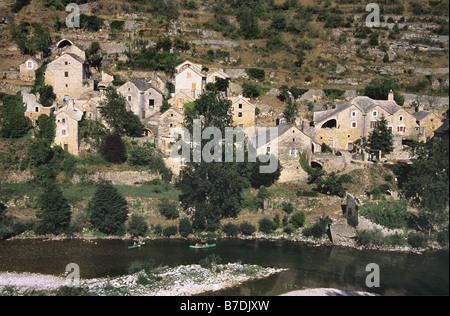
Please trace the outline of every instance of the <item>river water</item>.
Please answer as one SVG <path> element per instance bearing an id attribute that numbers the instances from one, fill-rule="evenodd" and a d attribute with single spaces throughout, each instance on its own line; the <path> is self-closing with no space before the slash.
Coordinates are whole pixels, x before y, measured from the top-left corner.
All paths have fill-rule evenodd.
<path id="1" fill-rule="evenodd" d="M 97 240 L 93 241 L 73 240 L 52 241 L 32 240 L 14 240 L 0 241 L 0 271 L 38 273 L 56 275 L 62 275 L 68 263 L 77 263 L 80 268 L 81 279 L 86 279 L 121 275 L 125 274 L 130 263 L 137 260 L 143 261 L 154 259 L 158 265 L 173 266 L 195 264 L 210 254 L 216 254 L 222 259 L 222 263 L 237 262 L 289 269 L 265 279 L 247 282 L 236 287 L 209 294 L 214 295 L 276 295 L 295 290 L 323 287 L 357 291 L 367 291 L 387 295 L 449 295 L 449 251 L 432 251 L 422 254 L 360 250 L 335 246 L 326 246 L 316 247 L 299 242 L 227 239 L 215 241 L 218 247 L 207 249 L 189 249 L 190 241 L 162 239 L 148 242 L 143 248 L 128 250 L 132 242 L 121 240 Z M 366 271 L 366 266 L 370 263 L 376 263 L 380 270 L 380 287 L 367 288 L 365 279 L 372 271 Z"/>

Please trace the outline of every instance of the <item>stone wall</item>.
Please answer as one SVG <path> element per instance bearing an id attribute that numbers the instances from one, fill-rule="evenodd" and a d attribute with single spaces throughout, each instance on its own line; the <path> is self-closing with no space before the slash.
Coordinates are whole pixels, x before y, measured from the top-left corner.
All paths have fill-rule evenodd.
<path id="1" fill-rule="evenodd" d="M 89 180 L 97 182 L 101 180 L 111 181 L 115 185 L 140 185 L 147 182 L 160 177 L 157 174 L 145 171 L 108 171 L 106 172 L 97 172 L 93 174 L 85 176 L 81 179 L 79 175 L 74 175 L 72 182 L 73 184 L 77 184 L 83 181 Z"/>

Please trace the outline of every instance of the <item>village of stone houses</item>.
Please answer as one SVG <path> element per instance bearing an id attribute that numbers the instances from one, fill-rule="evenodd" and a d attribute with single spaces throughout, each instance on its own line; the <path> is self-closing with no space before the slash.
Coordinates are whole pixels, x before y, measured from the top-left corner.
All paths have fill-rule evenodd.
<path id="1" fill-rule="evenodd" d="M 379 24 L 367 26 L 367 2 L 352 0 L 286 0 L 229 2 L 221 0 L 117 1 L 73 1 L 80 13 L 78 26 L 66 18 L 73 11 L 65 10 L 69 0 L 6 0 L 0 2 L 0 239 L 36 237 L 41 238 L 98 238 L 109 236 L 126 239 L 183 238 L 220 244 L 221 238 L 284 239 L 319 245 L 340 245 L 349 247 L 420 252 L 448 247 L 448 112 L 449 66 L 448 1 L 380 1 L 381 15 Z M 202 120 L 202 129 L 211 126 L 220 128 L 231 127 L 244 131 L 246 141 L 258 134 L 259 127 L 276 130 L 256 146 L 257 162 L 194 162 L 172 156 L 174 145 L 180 140 L 179 127 L 191 130 L 193 118 Z M 279 161 L 275 173 L 261 174 L 259 169 L 271 154 Z"/>

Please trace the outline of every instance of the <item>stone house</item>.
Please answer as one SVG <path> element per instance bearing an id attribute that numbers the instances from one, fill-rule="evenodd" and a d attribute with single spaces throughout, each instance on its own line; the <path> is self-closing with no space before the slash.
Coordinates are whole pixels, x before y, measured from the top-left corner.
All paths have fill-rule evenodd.
<path id="1" fill-rule="evenodd" d="M 24 113 L 26 117 L 30 118 L 32 122 L 33 126 L 36 126 L 36 122 L 40 115 L 44 114 L 48 116 L 52 115 L 53 111 L 54 111 L 54 107 L 43 107 L 38 101 L 36 95 L 22 91 L 21 93 L 23 102 L 26 107 L 25 113 Z"/>
<path id="2" fill-rule="evenodd" d="M 94 82 L 90 77 L 89 67 L 87 62 L 76 55 L 71 53 L 64 53 L 56 59 L 48 64 L 45 73 L 45 82 L 47 85 L 51 85 L 58 101 L 73 99 L 79 99 L 81 95 L 88 91 L 93 90 Z"/>
<path id="3" fill-rule="evenodd" d="M 309 160 L 314 150 L 320 150 L 320 145 L 314 141 L 297 127 L 292 125 L 284 123 L 272 128 L 277 132 L 273 135 L 268 129 L 266 135 L 266 141 L 262 143 L 257 137 L 257 155 L 273 154 L 277 156 L 282 167 L 281 176 L 280 174 L 279 182 L 303 181 L 307 180 L 308 175 L 302 168 L 300 165 L 300 154 L 305 151 Z"/>
<path id="4" fill-rule="evenodd" d="M 184 126 L 183 125 L 184 118 L 183 114 L 178 111 L 174 107 L 170 107 L 167 111 L 159 115 L 158 134 L 157 141 L 158 147 L 163 154 L 169 156 L 172 148 L 172 144 L 176 142 L 178 138 L 174 137 L 174 132 L 175 128 Z"/>
<path id="5" fill-rule="evenodd" d="M 198 64 L 195 64 L 189 61 L 186 61 L 179 65 L 175 69 L 175 94 L 182 92 L 188 95 L 192 98 L 195 99 L 205 91 L 206 85 L 207 76 L 202 73 L 202 66 Z"/>
<path id="6" fill-rule="evenodd" d="M 388 126 L 394 137 L 400 137 L 404 139 L 411 138 L 417 138 L 418 133 L 416 129 L 417 125 L 417 119 L 393 100 L 393 94 L 390 94 L 389 100 L 373 100 L 367 97 L 360 96 L 353 99 L 338 108 L 330 110 L 315 112 L 312 120 L 316 130 L 316 141 L 321 144 L 325 143 L 335 150 L 352 150 L 355 141 L 364 137 L 368 137 L 371 132 L 376 126 L 378 120 L 384 115 L 388 123 Z"/>
<path id="7" fill-rule="evenodd" d="M 165 97 L 164 93 L 158 89 L 150 82 L 146 81 L 148 80 L 141 79 L 131 81 L 127 82 L 118 88 L 117 91 L 125 97 L 130 110 L 145 122 L 160 111 L 160 108 Z"/>
<path id="8" fill-rule="evenodd" d="M 56 134 L 54 143 L 62 147 L 66 151 L 73 155 L 78 156 L 79 152 L 80 142 L 79 123 L 83 116 L 83 109 L 76 105 L 71 100 L 63 103 L 63 106 L 57 109 L 54 114 L 56 118 Z"/>
<path id="9" fill-rule="evenodd" d="M 244 131 L 251 127 L 255 127 L 256 116 L 255 112 L 256 106 L 249 102 L 250 99 L 240 96 L 238 97 L 234 97 L 228 98 L 232 101 L 233 117 L 233 125 L 242 128 Z"/>
<path id="10" fill-rule="evenodd" d="M 56 44 L 53 52 L 57 55 L 59 56 L 65 53 L 70 53 L 84 60 L 86 60 L 86 58 L 85 49 L 82 47 L 73 43 L 71 40 L 67 39 L 63 39 L 56 43 Z"/>
<path id="11" fill-rule="evenodd" d="M 438 129 L 442 123 L 438 116 L 434 113 L 429 111 L 425 111 L 418 108 L 412 115 L 416 120 L 416 129 L 418 140 L 426 141 L 434 136 L 434 131 Z"/>
<path id="12" fill-rule="evenodd" d="M 186 92 L 180 91 L 179 92 L 175 94 L 172 98 L 168 100 L 169 104 L 174 107 L 178 110 L 180 110 L 184 108 L 184 104 L 195 101 L 191 96 L 191 95 L 184 93 Z"/>
<path id="13" fill-rule="evenodd" d="M 20 80 L 24 81 L 31 82 L 35 80 L 35 71 L 42 65 L 42 61 L 39 58 L 31 57 L 22 62 L 19 67 L 20 76 Z"/>

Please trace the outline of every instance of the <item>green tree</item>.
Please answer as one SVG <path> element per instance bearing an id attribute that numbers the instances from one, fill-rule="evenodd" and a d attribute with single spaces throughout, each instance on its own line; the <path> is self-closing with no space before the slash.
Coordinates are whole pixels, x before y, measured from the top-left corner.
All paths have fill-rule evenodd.
<path id="1" fill-rule="evenodd" d="M 124 144 L 120 135 L 117 134 L 107 135 L 102 144 L 100 149 L 100 153 L 104 159 L 112 163 L 117 163 L 119 164 L 124 162 L 127 160 L 126 149 Z"/>
<path id="2" fill-rule="evenodd" d="M 289 123 L 294 124 L 298 113 L 298 109 L 295 101 L 293 101 L 290 99 L 288 99 L 287 103 L 286 101 L 284 112 L 283 112 L 286 119 Z"/>
<path id="3" fill-rule="evenodd" d="M 187 217 L 184 217 L 180 219 L 179 224 L 179 229 L 178 229 L 181 236 L 185 238 L 189 236 L 193 231 L 192 225 L 190 221 Z"/>
<path id="4" fill-rule="evenodd" d="M 37 211 L 36 215 L 40 220 L 38 231 L 44 233 L 52 233 L 57 234 L 65 232 L 69 228 L 71 216 L 71 208 L 61 191 L 56 185 L 52 184 L 44 188 L 44 190 L 38 199 L 39 210 Z"/>
<path id="5" fill-rule="evenodd" d="M 392 89 L 394 93 L 394 100 L 400 105 L 404 105 L 404 98 L 398 91 L 398 85 L 394 79 L 388 78 L 384 78 L 380 79 L 374 79 L 368 84 L 364 90 L 364 95 L 369 97 L 375 100 L 388 100 L 388 95 Z"/>
<path id="6" fill-rule="evenodd" d="M 134 237 L 144 236 L 148 228 L 148 226 L 146 222 L 144 217 L 141 215 L 136 214 L 132 214 L 128 222 L 128 233 L 129 233 Z"/>
<path id="7" fill-rule="evenodd" d="M 389 129 L 387 120 L 383 114 L 377 122 L 376 126 L 370 134 L 367 140 L 367 144 L 370 149 L 374 151 L 378 151 L 381 150 L 383 156 L 392 152 L 393 150 L 393 137 L 392 133 Z"/>
<path id="8" fill-rule="evenodd" d="M 0 135 L 4 138 L 20 138 L 26 135 L 31 128 L 31 120 L 24 115 L 26 108 L 22 100 L 22 96 L 20 92 L 15 95 L 3 95 L 1 100 L 4 104 L 0 106 L 0 114 L 1 112 L 0 121 Z"/>
<path id="9" fill-rule="evenodd" d="M 448 224 L 448 212 L 444 211 L 448 208 L 449 194 L 449 139 L 448 136 L 444 138 L 433 138 L 425 143 L 422 142 L 411 144 L 411 153 L 417 156 L 411 159 L 412 164 L 406 165 L 399 165 L 395 170 L 398 180 L 399 186 L 406 196 L 414 201 L 421 206 L 420 215 L 427 225 L 430 232 L 438 227 L 442 225 Z"/>
<path id="10" fill-rule="evenodd" d="M 103 233 L 111 235 L 123 235 L 125 232 L 125 222 L 127 219 L 128 209 L 128 205 L 126 200 L 110 182 L 102 182 L 98 184 L 93 197 L 88 204 L 88 210 L 90 217 L 90 221 L 93 227 Z"/>
<path id="11" fill-rule="evenodd" d="M 145 127 L 134 113 L 130 111 L 126 111 L 125 105 L 126 103 L 125 97 L 120 94 L 112 87 L 108 87 L 105 100 L 101 102 L 101 106 L 100 110 L 102 115 L 106 122 L 111 128 L 114 134 L 125 134 L 132 137 L 139 137 L 143 134 Z"/>
<path id="12" fill-rule="evenodd" d="M 52 144 L 56 135 L 56 127 L 55 116 L 49 116 L 45 114 L 41 114 L 38 118 L 37 122 L 38 130 L 35 134 L 36 137 L 39 138 L 46 140 L 49 144 Z"/>
<path id="13" fill-rule="evenodd" d="M 240 26 L 240 32 L 244 39 L 255 39 L 259 37 L 260 33 L 260 29 L 258 23 L 258 19 L 254 12 L 252 8 L 246 6 L 242 6 L 238 11 L 237 16 L 237 20 Z"/>

